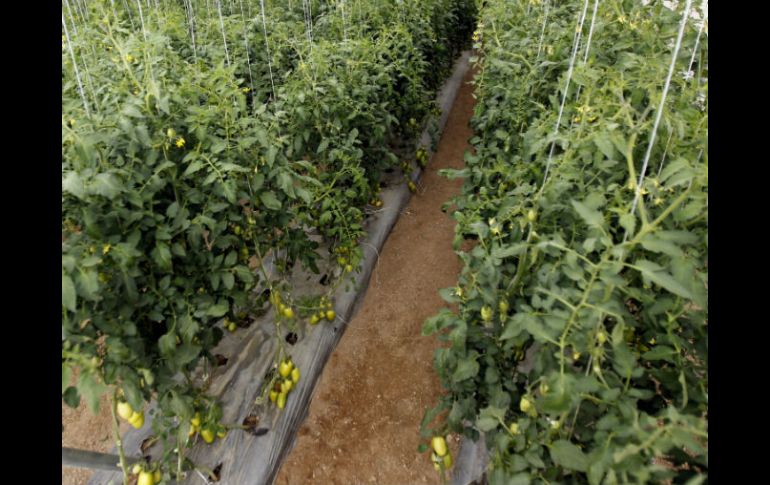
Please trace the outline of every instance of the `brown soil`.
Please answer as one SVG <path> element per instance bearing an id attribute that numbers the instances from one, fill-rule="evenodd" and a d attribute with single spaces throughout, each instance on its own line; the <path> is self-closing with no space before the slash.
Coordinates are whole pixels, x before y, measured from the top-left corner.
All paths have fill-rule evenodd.
<path id="1" fill-rule="evenodd" d="M 112 418 L 110 408 L 111 402 L 110 395 L 101 397 L 98 415 L 94 415 L 82 399 L 79 407 L 75 409 L 71 408 L 62 402 L 62 446 L 67 447 L 107 453 L 115 446 L 112 431 Z M 67 467 L 62 466 L 62 485 L 85 485 L 94 472 L 88 469 Z M 125 433 L 128 429 L 129 423 L 121 422 L 121 432 Z M 73 384 L 76 377 L 73 375 Z"/>
<path id="2" fill-rule="evenodd" d="M 428 453 L 418 454 L 419 426 L 427 407 L 433 406 L 442 391 L 432 363 L 433 353 L 440 343 L 434 338 L 421 336 L 422 322 L 447 304 L 438 295 L 438 289 L 455 285 L 462 265 L 451 248 L 455 223 L 440 207 L 461 188 L 462 180 L 450 181 L 436 174 L 440 168 L 461 168 L 471 133 L 469 121 L 473 113 L 472 74 L 469 70 L 457 96 L 435 156 L 423 176 L 419 193 L 411 199 L 385 243 L 360 310 L 351 322 L 326 366 L 319 382 L 306 420 L 298 431 L 296 443 L 276 479 L 277 485 L 375 483 L 379 485 L 439 483 L 439 477 L 432 465 Z M 457 438 L 450 440 L 450 449 L 457 455 Z"/>

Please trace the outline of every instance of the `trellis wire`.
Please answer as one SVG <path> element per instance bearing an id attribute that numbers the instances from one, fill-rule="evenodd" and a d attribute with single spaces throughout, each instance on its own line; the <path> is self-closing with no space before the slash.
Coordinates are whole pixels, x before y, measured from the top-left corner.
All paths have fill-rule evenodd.
<path id="1" fill-rule="evenodd" d="M 221 0 L 216 0 L 215 2 L 218 12 L 221 30 L 223 38 L 226 58 L 227 64 L 229 68 L 231 66 L 228 50 L 225 32 L 222 13 L 221 8 Z"/>
<path id="2" fill-rule="evenodd" d="M 264 0 L 260 0 L 260 4 L 262 20 L 265 41 L 265 45 L 267 54 L 268 66 L 271 84 L 271 88 L 274 100 L 276 97 L 275 89 L 271 62 L 271 56 L 269 47 L 268 36 L 266 26 L 265 13 Z"/>
<path id="3" fill-rule="evenodd" d="M 575 36 L 573 40 L 574 43 L 569 66 L 563 95 L 553 135 L 555 137 L 558 133 L 560 123 L 562 118 L 570 83 L 574 68 L 574 65 L 578 50 L 584 22 L 588 5 L 588 0 L 585 0 L 582 12 L 580 16 Z M 551 144 L 545 172 L 540 192 L 542 192 L 546 183 L 555 147 L 556 140 L 554 139 Z"/>
<path id="4" fill-rule="evenodd" d="M 85 84 L 94 103 L 94 107 L 98 113 L 98 108 L 96 105 L 96 98 L 93 84 L 88 67 L 86 56 L 82 56 L 81 59 L 83 63 L 83 71 L 85 75 Z M 73 33 L 75 36 L 79 35 L 76 27 L 74 18 L 71 14 L 72 11 L 69 0 L 65 0 L 65 4 L 70 14 L 70 19 L 73 29 Z M 91 50 L 95 57 L 96 57 L 93 45 L 89 43 Z M 71 50 L 71 38 L 69 38 L 68 42 Z M 79 6 L 76 2 L 76 13 Z"/>
<path id="5" fill-rule="evenodd" d="M 89 118 L 91 117 L 90 112 L 87 101 L 84 94 L 83 87 L 74 53 L 72 49 L 71 41 L 65 20 L 63 11 L 62 13 L 62 25 L 64 30 L 68 48 L 73 65 L 76 76 L 79 91 L 84 107 L 86 114 Z"/>
<path id="6" fill-rule="evenodd" d="M 585 54 L 582 61 L 582 65 L 586 64 L 589 55 L 593 33 L 594 30 L 596 17 L 598 9 L 599 0 L 595 0 L 592 14 L 592 18 L 591 23 L 589 29 L 589 34 L 586 40 Z M 578 85 L 576 92 L 575 100 L 578 100 L 582 89 L 582 85 Z M 574 119 L 570 124 L 571 127 L 574 123 Z"/>
<path id="7" fill-rule="evenodd" d="M 135 29 L 135 25 L 133 20 L 133 16 L 129 5 L 127 0 L 123 0 L 124 5 L 128 14 L 132 29 Z"/>
<path id="8" fill-rule="evenodd" d="M 662 172 L 668 149 L 673 135 L 673 131 L 669 133 L 669 136 L 665 146 L 661 161 L 657 175 L 659 177 Z"/>
<path id="9" fill-rule="evenodd" d="M 72 24 L 73 33 L 77 36 L 77 27 L 73 17 L 72 12 L 70 5 L 69 0 L 65 0 L 65 4 L 67 9 L 68 15 L 70 19 L 70 23 Z"/>
<path id="10" fill-rule="evenodd" d="M 585 54 L 583 60 L 583 64 L 586 64 L 588 57 L 592 40 L 597 12 L 598 10 L 599 0 L 595 0 L 593 10 L 591 23 L 589 28 L 589 32 L 588 36 L 586 40 Z"/>
<path id="11" fill-rule="evenodd" d="M 244 33 L 244 42 L 250 81 L 250 87 L 253 94 L 254 89 L 254 85 L 251 66 L 250 61 L 249 49 L 249 45 L 247 31 L 247 26 L 246 19 L 243 7 L 243 0 L 239 0 L 240 8 L 243 21 Z"/>
<path id="12" fill-rule="evenodd" d="M 147 35 L 144 20 L 143 12 L 140 0 L 136 0 L 136 3 L 138 7 L 138 11 L 139 13 L 142 30 L 144 40 L 147 41 Z"/>
<path id="13" fill-rule="evenodd" d="M 700 38 L 704 28 L 705 24 L 707 21 L 707 17 L 704 16 L 704 18 L 702 22 L 697 35 L 695 44 L 692 55 L 690 61 L 688 65 L 688 73 L 692 71 L 692 67 L 698 50 Z M 694 75 L 693 78 L 694 80 Z"/>
<path id="14" fill-rule="evenodd" d="M 191 38 L 194 62 L 198 63 L 197 62 L 197 49 L 195 39 L 195 14 L 193 9 L 192 0 L 185 0 L 185 6 L 187 11 L 188 17 L 188 21 Z"/>
<path id="15" fill-rule="evenodd" d="M 544 15 L 543 23 L 539 40 L 537 56 L 536 57 L 536 61 L 538 60 L 542 50 L 542 45 L 548 17 L 550 2 L 546 0 L 545 4 Z"/>
<path id="16" fill-rule="evenodd" d="M 680 25 L 677 39 L 660 101 L 652 131 L 637 184 L 634 198 L 632 203 L 631 214 L 634 214 L 641 195 L 641 189 L 649 162 L 649 159 L 654 145 L 658 127 L 663 113 L 671 79 L 673 75 L 677 57 L 682 44 L 682 40 L 690 9 L 692 0 L 687 0 Z"/>

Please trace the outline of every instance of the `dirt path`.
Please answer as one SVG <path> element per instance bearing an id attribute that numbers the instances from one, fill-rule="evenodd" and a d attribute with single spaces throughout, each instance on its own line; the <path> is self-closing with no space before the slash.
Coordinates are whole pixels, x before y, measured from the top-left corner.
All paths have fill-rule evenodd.
<path id="1" fill-rule="evenodd" d="M 440 207 L 461 188 L 462 180 L 450 181 L 436 174 L 440 168 L 462 168 L 464 151 L 472 134 L 469 125 L 475 103 L 470 84 L 473 73 L 469 70 L 459 91 L 434 158 L 422 177 L 420 190 L 404 210 L 385 244 L 362 305 L 329 360 L 319 382 L 306 420 L 298 432 L 296 444 L 275 480 L 278 485 L 375 483 L 379 485 L 398 485 L 440 482 L 427 453 L 418 454 L 419 426 L 426 408 L 433 405 L 442 388 L 432 367 L 433 354 L 439 343 L 436 339 L 421 336 L 422 322 L 445 305 L 436 290 L 455 285 L 461 264 L 451 247 L 455 223 Z M 450 446 L 456 454 L 457 443 L 451 441 Z"/>
<path id="2" fill-rule="evenodd" d="M 100 400 L 100 407 L 98 415 L 94 415 L 85 403 L 85 399 L 81 399 L 80 407 L 73 409 L 62 402 L 62 446 L 106 453 L 110 451 L 115 445 L 112 433 L 112 417 L 110 409 L 110 398 L 105 395 Z M 94 470 L 82 468 L 66 467 L 62 466 L 62 485 L 85 485 L 92 475 Z M 128 430 L 128 424 L 122 421 L 121 426 L 122 433 Z"/>

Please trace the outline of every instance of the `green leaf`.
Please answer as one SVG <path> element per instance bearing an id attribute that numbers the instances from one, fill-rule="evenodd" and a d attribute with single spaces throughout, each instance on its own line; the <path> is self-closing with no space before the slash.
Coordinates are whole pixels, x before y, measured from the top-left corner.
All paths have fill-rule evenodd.
<path id="1" fill-rule="evenodd" d="M 267 191 L 260 194 L 260 199 L 265 206 L 269 209 L 274 210 L 278 210 L 281 208 L 281 204 L 272 191 Z"/>
<path id="2" fill-rule="evenodd" d="M 294 198 L 295 194 L 292 177 L 288 173 L 284 172 L 279 172 L 277 179 L 277 186 L 288 196 Z"/>
<path id="3" fill-rule="evenodd" d="M 625 213 L 619 217 L 619 223 L 623 229 L 625 229 L 626 233 L 632 235 L 634 232 L 636 224 L 636 220 L 635 216 L 629 213 Z"/>
<path id="4" fill-rule="evenodd" d="M 166 243 L 162 242 L 157 242 L 155 249 L 152 250 L 151 255 L 155 263 L 162 269 L 168 271 L 172 269 L 172 257 L 171 252 L 169 247 Z"/>
<path id="5" fill-rule="evenodd" d="M 657 360 L 669 360 L 669 358 L 677 354 L 676 350 L 674 348 L 663 345 L 657 345 L 652 349 L 641 356 L 644 360 L 648 360 L 652 361 Z"/>
<path id="6" fill-rule="evenodd" d="M 70 385 L 72 374 L 72 370 L 70 366 L 62 362 L 62 394 L 64 394 L 66 390 Z"/>
<path id="7" fill-rule="evenodd" d="M 474 356 L 469 356 L 459 361 L 459 362 L 452 376 L 452 382 L 455 383 L 468 379 L 477 375 L 480 367 Z"/>
<path id="8" fill-rule="evenodd" d="M 176 336 L 174 332 L 170 332 L 165 334 L 158 339 L 158 346 L 161 356 L 168 358 L 173 355 L 176 348 Z"/>
<path id="9" fill-rule="evenodd" d="M 677 258 L 683 257 L 683 252 L 677 245 L 672 242 L 660 239 L 651 234 L 647 234 L 641 241 L 642 246 L 646 249 L 655 253 L 662 253 Z"/>
<path id="10" fill-rule="evenodd" d="M 481 431 L 486 433 L 498 427 L 503 419 L 504 419 L 506 410 L 502 408 L 495 407 L 490 405 L 480 410 L 478 419 L 476 421 L 476 427 Z"/>
<path id="11" fill-rule="evenodd" d="M 559 440 L 550 445 L 550 453 L 553 460 L 556 464 L 567 469 L 585 472 L 588 467 L 588 458 L 577 446 L 566 440 Z"/>
<path id="12" fill-rule="evenodd" d="M 219 303 L 208 308 L 206 312 L 206 315 L 217 318 L 224 316 L 229 310 L 230 306 L 227 301 L 220 301 Z"/>
<path id="13" fill-rule="evenodd" d="M 685 288 L 682 284 L 675 280 L 673 276 L 656 264 L 647 260 L 637 260 L 634 265 L 644 276 L 654 283 L 677 295 L 690 300 L 694 298 L 689 289 Z"/>
<path id="14" fill-rule="evenodd" d="M 225 272 L 227 273 L 223 273 L 221 277 L 223 286 L 228 290 L 230 290 L 233 288 L 234 284 L 235 277 L 234 277 L 233 273 Z"/>
<path id="15" fill-rule="evenodd" d="M 79 393 L 85 398 L 87 403 L 93 414 L 97 414 L 99 410 L 99 403 L 101 395 L 107 390 L 106 386 L 100 383 L 94 375 L 90 372 L 81 371 L 79 376 L 77 385 Z"/>
<path id="16" fill-rule="evenodd" d="M 85 185 L 83 180 L 77 172 L 71 171 L 66 173 L 62 178 L 62 187 L 63 191 L 71 194 L 80 199 L 82 199 L 85 195 Z"/>
<path id="17" fill-rule="evenodd" d="M 112 199 L 117 196 L 121 189 L 119 179 L 114 174 L 108 173 L 100 173 L 94 177 L 92 188 L 93 192 L 99 195 Z"/>
<path id="18" fill-rule="evenodd" d="M 598 133 L 594 139 L 595 143 L 601 152 L 609 159 L 613 159 L 615 154 L 615 150 L 611 140 L 606 132 Z"/>
<path id="19" fill-rule="evenodd" d="M 80 270 L 76 275 L 76 280 L 80 295 L 86 299 L 92 301 L 98 300 L 98 295 L 99 285 L 97 272 L 86 268 L 86 270 Z"/>
<path id="20" fill-rule="evenodd" d="M 586 223 L 590 227 L 603 227 L 604 221 L 602 213 L 598 211 L 590 209 L 588 206 L 578 201 L 573 200 L 572 204 L 574 208 L 578 214 Z"/>
<path id="21" fill-rule="evenodd" d="M 75 386 L 70 386 L 63 392 L 62 397 L 63 401 L 71 408 L 77 408 L 80 403 L 80 394 Z"/>
<path id="22" fill-rule="evenodd" d="M 505 258 L 521 254 L 525 252 L 527 248 L 527 243 L 518 243 L 505 247 L 494 247 L 491 253 L 492 257 L 498 259 L 505 259 Z"/>
<path id="23" fill-rule="evenodd" d="M 62 305 L 67 309 L 74 312 L 76 309 L 76 302 L 77 302 L 75 286 L 71 278 L 67 274 L 62 274 Z"/>
<path id="24" fill-rule="evenodd" d="M 185 343 L 178 346 L 172 360 L 178 369 L 190 363 L 200 355 L 201 350 L 201 346 Z"/>

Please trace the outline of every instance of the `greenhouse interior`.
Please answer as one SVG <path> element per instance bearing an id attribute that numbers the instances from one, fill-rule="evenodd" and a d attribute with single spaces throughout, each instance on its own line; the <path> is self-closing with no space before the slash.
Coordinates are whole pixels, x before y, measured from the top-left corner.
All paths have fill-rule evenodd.
<path id="1" fill-rule="evenodd" d="M 61 3 L 62 297 L 62 485 L 307 485 L 408 485 L 705 484 L 708 476 L 708 1 L 685 0 L 65 0 Z"/>

